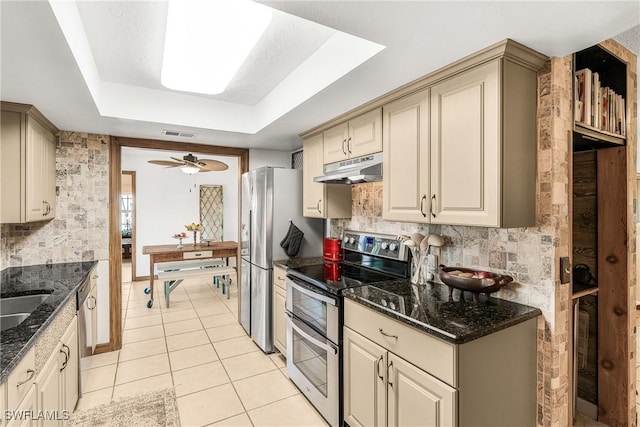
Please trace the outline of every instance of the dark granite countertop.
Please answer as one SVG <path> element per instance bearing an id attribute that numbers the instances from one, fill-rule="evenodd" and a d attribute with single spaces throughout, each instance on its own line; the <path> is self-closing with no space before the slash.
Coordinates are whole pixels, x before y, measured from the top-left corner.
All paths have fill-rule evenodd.
<path id="1" fill-rule="evenodd" d="M 273 261 L 273 264 L 277 265 L 282 268 L 286 269 L 291 268 L 296 268 L 301 266 L 308 265 L 323 264 L 323 257 L 307 257 L 305 258 L 292 258 L 285 260 L 277 260 Z"/>
<path id="2" fill-rule="evenodd" d="M 67 263 L 8 268 L 0 272 L 0 298 L 41 293 L 47 293 L 51 294 L 29 317 L 16 327 L 0 332 L 0 383 L 4 382 L 7 376 L 46 329 L 60 309 L 74 296 L 78 288 L 84 281 L 93 267 L 97 265 L 97 261 Z"/>
<path id="3" fill-rule="evenodd" d="M 488 298 L 483 294 L 477 303 L 473 302 L 472 294 L 465 292 L 463 297 L 457 289 L 450 300 L 448 287 L 442 284 L 432 283 L 425 285 L 412 285 L 409 280 L 404 279 L 349 289 L 345 292 L 344 296 L 388 316 L 453 344 L 462 344 L 536 317 L 541 314 L 540 309 L 492 297 Z M 388 308 L 393 304 L 396 310 Z M 382 298 L 386 304 L 385 308 Z"/>

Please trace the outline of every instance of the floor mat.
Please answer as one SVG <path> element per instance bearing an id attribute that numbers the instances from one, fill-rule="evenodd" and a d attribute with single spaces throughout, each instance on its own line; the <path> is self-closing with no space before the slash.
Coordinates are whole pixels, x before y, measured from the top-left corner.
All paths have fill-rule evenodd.
<path id="1" fill-rule="evenodd" d="M 99 426 L 111 427 L 154 426 L 179 427 L 180 423 L 175 393 L 173 389 L 165 390 L 124 398 L 83 411 L 74 412 L 64 426 L 76 426 L 80 427 Z"/>

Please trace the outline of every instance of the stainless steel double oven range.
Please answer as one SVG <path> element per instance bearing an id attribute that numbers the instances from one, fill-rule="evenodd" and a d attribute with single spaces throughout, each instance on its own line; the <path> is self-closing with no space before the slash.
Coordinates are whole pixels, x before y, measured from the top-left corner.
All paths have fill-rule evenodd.
<path id="1" fill-rule="evenodd" d="M 342 357 L 343 293 L 350 288 L 407 277 L 409 272 L 407 248 L 393 236 L 353 231 L 345 231 L 343 238 L 344 259 L 340 262 L 326 261 L 322 264 L 310 265 L 289 269 L 287 273 L 287 298 L 286 302 L 287 316 L 287 371 L 290 378 L 323 416 L 333 426 L 342 425 Z"/>

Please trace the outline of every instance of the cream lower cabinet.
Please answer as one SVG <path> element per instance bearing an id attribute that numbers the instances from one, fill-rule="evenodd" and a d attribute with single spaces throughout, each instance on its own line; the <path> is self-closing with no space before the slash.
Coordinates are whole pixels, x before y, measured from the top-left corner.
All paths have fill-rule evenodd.
<path id="1" fill-rule="evenodd" d="M 383 219 L 427 223 L 497 227 L 521 227 L 535 225 L 536 164 L 536 71 L 543 64 L 541 56 L 509 41 L 494 52 L 495 58 L 487 61 L 486 52 L 468 60 L 463 68 L 459 62 L 453 66 L 448 77 L 445 70 L 422 90 L 383 106 L 384 193 L 383 198 Z"/>
<path id="2" fill-rule="evenodd" d="M 537 319 L 532 319 L 462 344 L 453 344 L 409 326 L 351 300 L 345 298 L 343 340 L 344 405 L 344 421 L 351 426 L 460 426 L 465 427 L 488 426 L 533 426 L 536 422 L 536 327 Z"/>
<path id="3" fill-rule="evenodd" d="M 36 375 L 35 358 L 35 348 L 31 348 L 11 373 L 6 382 L 0 386 L 0 396 L 6 392 L 7 398 L 6 412 L 3 411 L 3 417 L 7 418 L 7 426 L 61 426 L 64 419 L 73 412 L 79 397 L 78 393 L 79 387 L 78 376 L 79 362 L 77 324 L 77 319 L 75 315 L 59 342 L 54 347 L 48 360 Z M 7 413 L 12 414 L 6 417 Z"/>
<path id="4" fill-rule="evenodd" d="M 286 270 L 278 266 L 274 266 L 273 271 L 273 318 L 273 329 L 274 345 L 282 354 L 286 356 L 286 325 L 285 321 L 286 303 Z"/>
<path id="5" fill-rule="evenodd" d="M 323 134 L 318 134 L 303 141 L 303 214 L 305 217 L 320 218 L 346 218 L 351 216 L 351 186 L 347 185 L 328 184 L 316 183 L 312 178 L 323 175 Z"/>
<path id="6" fill-rule="evenodd" d="M 2 154 L 0 161 L 2 172 L 0 179 L 1 188 L 0 223 L 21 223 L 48 220 L 55 217 L 56 197 L 56 136 L 58 129 L 31 105 L 2 102 L 1 128 Z"/>
<path id="7" fill-rule="evenodd" d="M 456 414 L 456 390 L 357 333 L 348 328 L 344 328 L 344 412 L 345 420 L 351 427 L 362 426 L 450 426 L 455 424 Z"/>

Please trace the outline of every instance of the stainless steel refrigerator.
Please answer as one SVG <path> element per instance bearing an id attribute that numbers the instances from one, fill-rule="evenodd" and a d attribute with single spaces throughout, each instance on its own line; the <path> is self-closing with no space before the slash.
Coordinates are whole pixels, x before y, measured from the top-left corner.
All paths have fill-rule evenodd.
<path id="1" fill-rule="evenodd" d="M 272 314 L 272 283 L 273 261 L 289 258 L 280 246 L 280 242 L 287 233 L 291 222 L 305 234 L 297 257 L 322 256 L 323 220 L 302 217 L 302 170 L 262 167 L 248 172 L 242 175 L 241 269 L 240 278 L 240 316 L 242 326 L 264 352 L 269 353 L 273 351 Z"/>

